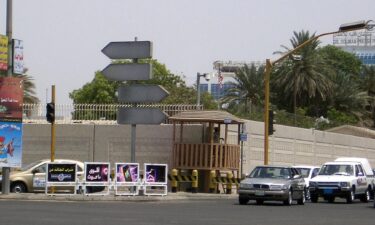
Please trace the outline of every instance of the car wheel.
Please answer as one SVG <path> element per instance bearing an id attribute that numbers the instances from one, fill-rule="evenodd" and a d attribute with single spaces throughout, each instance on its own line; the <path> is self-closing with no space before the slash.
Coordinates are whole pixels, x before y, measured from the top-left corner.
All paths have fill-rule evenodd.
<path id="1" fill-rule="evenodd" d="M 328 197 L 327 199 L 329 203 L 334 203 L 335 199 L 335 197 L 333 196 Z"/>
<path id="2" fill-rule="evenodd" d="M 360 200 L 363 202 L 367 203 L 370 199 L 370 193 L 368 189 L 367 189 L 365 193 L 365 194 L 362 195 Z"/>
<path id="3" fill-rule="evenodd" d="M 310 200 L 311 198 L 311 197 L 310 193 L 309 188 L 307 188 L 305 194 L 305 198 L 306 200 Z"/>
<path id="4" fill-rule="evenodd" d="M 306 200 L 305 195 L 305 190 L 303 190 L 301 194 L 301 198 L 299 199 L 298 199 L 297 203 L 300 205 L 304 205 Z"/>
<path id="5" fill-rule="evenodd" d="M 246 205 L 249 201 L 249 199 L 245 197 L 241 197 L 240 195 L 239 200 L 239 204 L 242 205 Z"/>
<path id="6" fill-rule="evenodd" d="M 18 193 L 23 193 L 27 192 L 27 190 L 26 185 L 22 182 L 16 182 L 12 184 L 11 187 L 11 192 Z"/>
<path id="7" fill-rule="evenodd" d="M 310 199 L 312 203 L 317 203 L 318 201 L 318 196 L 316 195 L 312 195 L 311 194 Z"/>
<path id="8" fill-rule="evenodd" d="M 292 203 L 292 199 L 293 201 L 292 196 L 292 190 L 289 190 L 288 195 L 288 196 L 287 200 L 285 200 L 283 201 L 284 205 L 286 205 L 290 206 Z"/>
<path id="9" fill-rule="evenodd" d="M 346 198 L 346 202 L 348 203 L 352 203 L 353 202 L 355 198 L 355 194 L 353 189 L 351 189 L 350 194 L 349 192 Z"/>
<path id="10" fill-rule="evenodd" d="M 260 199 L 256 200 L 256 204 L 259 205 L 261 205 L 265 202 L 262 200 L 258 200 Z"/>

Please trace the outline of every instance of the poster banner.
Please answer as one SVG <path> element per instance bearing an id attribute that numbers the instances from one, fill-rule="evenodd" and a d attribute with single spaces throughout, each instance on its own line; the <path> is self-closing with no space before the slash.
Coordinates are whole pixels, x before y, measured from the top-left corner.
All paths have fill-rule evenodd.
<path id="1" fill-rule="evenodd" d="M 167 164 L 145 164 L 145 170 L 144 168 L 145 174 L 145 183 L 148 184 L 167 184 L 167 170 L 168 172 Z"/>
<path id="2" fill-rule="evenodd" d="M 85 181 L 89 183 L 108 183 L 110 180 L 110 175 L 109 170 L 110 172 L 110 167 L 109 163 L 100 163 L 94 162 L 96 163 L 85 163 Z"/>
<path id="3" fill-rule="evenodd" d="M 23 50 L 23 42 L 24 41 L 20 40 L 13 39 L 13 73 L 18 74 L 23 74 L 24 72 L 24 64 L 23 57 L 24 59 Z"/>
<path id="4" fill-rule="evenodd" d="M 138 182 L 139 178 L 139 164 L 137 163 L 116 163 L 116 182 L 119 183 L 134 183 Z"/>
<path id="5" fill-rule="evenodd" d="M 0 121 L 22 122 L 22 118 L 23 112 L 22 108 L 23 100 L 23 83 L 21 78 L 13 77 L 0 77 Z"/>
<path id="6" fill-rule="evenodd" d="M 22 165 L 22 122 L 4 122 L 0 121 L 0 167 L 21 167 Z"/>
<path id="7" fill-rule="evenodd" d="M 71 183 L 76 181 L 76 177 L 77 165 L 73 163 L 48 163 L 47 166 L 47 182 L 48 182 Z"/>
<path id="8" fill-rule="evenodd" d="M 3 35 L 0 35 L 0 70 L 7 71 L 8 67 L 8 37 Z"/>

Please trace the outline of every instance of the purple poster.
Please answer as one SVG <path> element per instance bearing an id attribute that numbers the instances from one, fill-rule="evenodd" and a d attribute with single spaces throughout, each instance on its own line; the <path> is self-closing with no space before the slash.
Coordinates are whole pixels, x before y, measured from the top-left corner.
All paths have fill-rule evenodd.
<path id="1" fill-rule="evenodd" d="M 109 180 L 109 164 L 107 163 L 86 163 L 85 166 L 85 178 L 86 182 L 108 182 Z"/>
<path id="2" fill-rule="evenodd" d="M 145 164 L 145 182 L 148 183 L 154 183 L 163 184 L 167 183 L 167 165 L 163 164 Z"/>
<path id="3" fill-rule="evenodd" d="M 137 182 L 139 178 L 139 164 L 135 163 L 116 163 L 116 182 Z"/>

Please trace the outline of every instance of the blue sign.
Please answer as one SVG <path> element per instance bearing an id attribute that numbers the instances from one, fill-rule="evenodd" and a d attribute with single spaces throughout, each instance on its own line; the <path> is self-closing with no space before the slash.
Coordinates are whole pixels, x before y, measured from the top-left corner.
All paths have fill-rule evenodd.
<path id="1" fill-rule="evenodd" d="M 0 122 L 0 167 L 21 167 L 22 161 L 22 122 Z"/>
<path id="2" fill-rule="evenodd" d="M 241 133 L 240 136 L 240 141 L 247 141 L 247 133 Z"/>

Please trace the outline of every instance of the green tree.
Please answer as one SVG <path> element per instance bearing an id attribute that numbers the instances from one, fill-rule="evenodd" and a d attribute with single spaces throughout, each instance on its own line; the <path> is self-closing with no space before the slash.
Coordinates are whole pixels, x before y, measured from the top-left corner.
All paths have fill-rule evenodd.
<path id="1" fill-rule="evenodd" d="M 369 126 L 375 127 L 375 66 L 363 66 L 360 78 L 359 85 L 362 89 L 363 91 L 367 92 L 368 96 L 368 104 L 366 108 L 367 111 L 369 115 L 368 117 L 369 117 L 371 121 L 371 125 Z"/>
<path id="2" fill-rule="evenodd" d="M 317 49 L 320 42 L 315 40 L 284 60 L 280 65 L 275 67 L 271 79 L 271 85 L 276 92 L 277 93 L 276 98 L 286 106 L 292 106 L 293 112 L 296 113 L 297 107 L 302 107 L 310 105 L 318 100 L 325 101 L 331 93 L 332 87 L 332 83 L 328 76 L 325 63 L 317 53 Z M 294 36 L 290 40 L 292 47 L 280 46 L 286 51 L 280 51 L 274 53 L 278 54 L 284 54 L 315 36 L 315 34 L 311 35 L 308 31 L 303 30 L 299 32 L 294 32 Z"/>
<path id="3" fill-rule="evenodd" d="M 249 103 L 255 106 L 259 106 L 263 103 L 264 95 L 264 84 L 263 79 L 264 69 L 263 65 L 258 68 L 253 64 L 249 67 L 246 65 L 235 73 L 234 82 L 226 82 L 232 86 L 232 87 L 227 90 L 225 96 L 222 100 L 223 103 L 227 103 L 231 107 L 239 107 L 235 105 L 244 105 L 244 109 L 245 113 L 249 111 Z"/>

